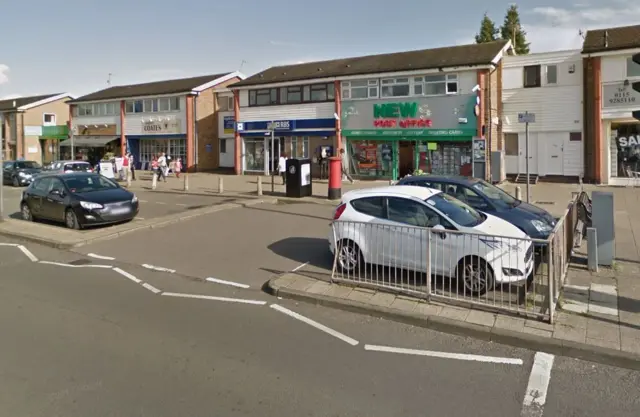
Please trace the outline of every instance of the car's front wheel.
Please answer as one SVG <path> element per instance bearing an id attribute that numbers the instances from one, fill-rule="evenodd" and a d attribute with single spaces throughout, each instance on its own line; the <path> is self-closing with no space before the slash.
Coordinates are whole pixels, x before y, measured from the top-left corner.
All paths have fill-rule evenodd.
<path id="1" fill-rule="evenodd" d="M 361 250 L 356 243 L 350 240 L 344 240 L 338 243 L 337 260 L 337 265 L 342 272 L 347 273 L 352 273 L 357 271 L 363 261 Z"/>
<path id="2" fill-rule="evenodd" d="M 26 202 L 21 204 L 21 216 L 23 220 L 28 221 L 34 221 L 34 218 L 30 208 L 28 204 Z"/>
<path id="3" fill-rule="evenodd" d="M 458 265 L 457 275 L 459 282 L 461 279 L 465 292 L 475 295 L 482 295 L 489 291 L 493 290 L 495 283 L 494 273 L 486 261 L 475 256 L 462 259 Z"/>
<path id="4" fill-rule="evenodd" d="M 81 227 L 78 221 L 77 217 L 75 213 L 72 209 L 70 209 L 70 208 L 66 210 L 65 217 L 65 221 L 66 227 L 70 229 L 79 230 Z"/>

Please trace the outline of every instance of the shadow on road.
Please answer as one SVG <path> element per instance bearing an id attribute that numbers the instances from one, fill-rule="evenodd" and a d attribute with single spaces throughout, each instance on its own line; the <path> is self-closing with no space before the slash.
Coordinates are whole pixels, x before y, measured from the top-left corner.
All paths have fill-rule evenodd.
<path id="1" fill-rule="evenodd" d="M 332 263 L 333 259 L 329 251 L 328 243 L 327 239 L 303 237 L 291 237 L 275 242 L 268 246 L 268 249 L 280 256 L 294 261 L 300 264 L 304 264 L 325 270 L 328 272 L 332 270 Z"/>

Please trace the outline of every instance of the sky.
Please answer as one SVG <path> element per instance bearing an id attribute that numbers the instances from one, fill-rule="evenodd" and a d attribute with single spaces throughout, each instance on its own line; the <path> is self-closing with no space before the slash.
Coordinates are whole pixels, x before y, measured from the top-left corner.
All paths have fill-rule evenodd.
<path id="1" fill-rule="evenodd" d="M 485 11 L 500 26 L 510 2 L 491 0 L 450 0 L 445 2 L 429 0 L 233 0 L 182 0 L 175 2 L 152 0 L 67 0 L 56 2 L 45 0 L 14 1 L 0 0 L 2 35 L 0 39 L 0 98 L 64 92 L 78 96 L 106 88 L 109 78 L 112 85 L 123 85 L 240 70 L 248 76 L 271 66 L 338 58 L 472 43 Z M 580 30 L 638 24 L 640 20 L 640 3 L 636 0 L 528 0 L 519 4 L 522 25 L 535 52 L 581 48 Z"/>

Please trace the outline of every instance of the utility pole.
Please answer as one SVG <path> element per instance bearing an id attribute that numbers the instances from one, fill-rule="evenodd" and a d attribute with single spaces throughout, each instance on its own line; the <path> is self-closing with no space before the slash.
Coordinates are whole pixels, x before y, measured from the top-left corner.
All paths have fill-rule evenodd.
<path id="1" fill-rule="evenodd" d="M 530 203 L 530 181 L 529 158 L 529 123 L 535 123 L 535 114 L 527 112 L 523 113 L 518 113 L 518 119 L 519 123 L 525 123 L 525 157 L 526 179 L 526 191 L 527 203 Z"/>

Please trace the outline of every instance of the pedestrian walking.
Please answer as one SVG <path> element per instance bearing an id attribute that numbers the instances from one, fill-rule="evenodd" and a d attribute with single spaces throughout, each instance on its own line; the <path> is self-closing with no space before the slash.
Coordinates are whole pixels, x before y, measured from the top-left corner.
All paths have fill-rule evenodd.
<path id="1" fill-rule="evenodd" d="M 278 166 L 278 170 L 279 174 L 282 178 L 282 184 L 285 185 L 286 183 L 286 162 L 287 158 L 286 153 L 282 153 L 279 158 Z"/>
<path id="2" fill-rule="evenodd" d="M 342 171 L 343 179 L 346 178 L 351 182 L 349 183 L 354 183 L 354 181 L 348 171 L 348 158 L 344 148 L 341 148 L 339 152 L 340 152 L 341 160 L 341 167 Z"/>
<path id="3" fill-rule="evenodd" d="M 157 157 L 154 156 L 151 163 L 152 173 L 152 189 L 155 190 L 157 186 L 157 182 L 159 173 L 159 166 Z"/>
<path id="4" fill-rule="evenodd" d="M 176 177 L 176 178 L 180 178 L 180 173 L 182 169 L 182 163 L 181 158 L 177 158 L 174 163 L 174 170 Z"/>
<path id="5" fill-rule="evenodd" d="M 158 171 L 160 175 L 158 176 L 162 178 L 162 179 L 165 183 L 167 180 L 167 176 L 166 178 L 168 167 L 167 160 L 166 156 L 164 152 L 161 152 L 158 158 L 158 164 L 159 168 Z"/>
<path id="6" fill-rule="evenodd" d="M 136 171 L 135 166 L 135 161 L 133 155 L 130 153 L 128 153 L 129 157 L 129 164 L 132 180 L 135 181 L 136 179 L 136 174 L 135 176 Z"/>
<path id="7" fill-rule="evenodd" d="M 123 159 L 122 162 L 122 169 L 124 180 L 126 181 L 127 187 L 131 187 L 131 181 L 130 160 L 130 155 L 128 152 Z"/>

